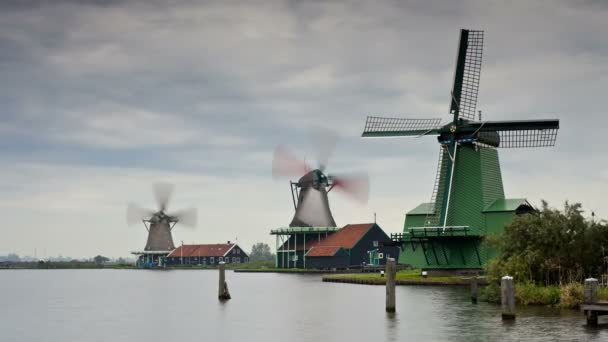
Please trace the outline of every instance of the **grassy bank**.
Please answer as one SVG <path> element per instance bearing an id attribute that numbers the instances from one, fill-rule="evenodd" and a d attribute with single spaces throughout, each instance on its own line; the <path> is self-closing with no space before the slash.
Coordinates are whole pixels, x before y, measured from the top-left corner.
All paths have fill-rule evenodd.
<path id="1" fill-rule="evenodd" d="M 467 278 L 458 276 L 429 276 L 425 278 L 422 277 L 420 270 L 404 270 L 396 273 L 396 283 L 399 285 L 414 285 L 418 284 L 435 285 L 465 285 L 469 284 L 469 280 Z M 323 277 L 323 281 L 367 284 L 382 285 L 386 283 L 386 278 L 381 276 L 379 273 L 358 273 L 356 274 L 344 274 L 328 275 Z"/>
<path id="2" fill-rule="evenodd" d="M 530 283 L 519 283 L 515 285 L 515 294 L 517 305 L 545 305 L 571 309 L 577 309 L 583 300 L 583 284 L 577 283 L 573 283 L 560 286 L 543 286 Z M 489 302 L 500 303 L 500 286 L 497 284 L 490 284 L 480 290 L 481 299 Z M 608 300 L 608 288 L 598 288 L 598 299 L 604 301 Z"/>

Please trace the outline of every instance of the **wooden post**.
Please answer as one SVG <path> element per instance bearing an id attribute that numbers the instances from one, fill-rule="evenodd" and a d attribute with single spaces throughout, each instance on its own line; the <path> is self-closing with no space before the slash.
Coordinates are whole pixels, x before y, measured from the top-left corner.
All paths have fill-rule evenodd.
<path id="1" fill-rule="evenodd" d="M 394 258 L 388 258 L 386 264 L 386 312 L 395 312 L 395 295 L 396 267 L 396 263 Z"/>
<path id="2" fill-rule="evenodd" d="M 513 281 L 513 277 L 509 276 L 505 276 L 501 278 L 501 297 L 502 319 L 505 320 L 515 320 L 515 291 Z"/>
<path id="3" fill-rule="evenodd" d="M 598 293 L 598 280 L 594 278 L 589 278 L 585 280 L 584 291 L 584 304 L 593 304 L 597 303 Z M 598 316 L 596 311 L 589 310 L 585 310 L 585 315 L 587 319 L 587 324 L 595 326 L 598 324 Z"/>
<path id="4" fill-rule="evenodd" d="M 471 288 L 471 300 L 473 304 L 476 304 L 477 303 L 478 295 L 478 280 L 476 276 L 472 278 L 471 279 L 471 284 L 470 282 Z"/>
<path id="5" fill-rule="evenodd" d="M 220 263 L 219 261 L 219 274 L 218 295 L 218 299 L 222 300 L 226 300 L 231 299 L 231 297 L 229 293 L 227 283 L 225 280 L 225 262 L 221 261 Z"/>

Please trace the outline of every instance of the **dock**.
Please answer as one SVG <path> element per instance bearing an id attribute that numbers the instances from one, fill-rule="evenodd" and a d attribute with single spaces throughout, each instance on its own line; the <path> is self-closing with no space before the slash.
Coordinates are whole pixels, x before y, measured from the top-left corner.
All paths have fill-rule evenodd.
<path id="1" fill-rule="evenodd" d="M 581 305 L 581 310 L 587 318 L 587 324 L 592 326 L 598 325 L 598 317 L 604 315 L 608 315 L 608 302 L 604 301 L 600 301 L 602 302 L 590 303 Z"/>

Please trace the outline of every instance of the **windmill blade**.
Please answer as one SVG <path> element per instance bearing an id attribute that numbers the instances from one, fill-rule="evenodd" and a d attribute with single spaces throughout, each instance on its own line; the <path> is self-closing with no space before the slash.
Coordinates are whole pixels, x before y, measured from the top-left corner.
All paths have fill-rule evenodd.
<path id="1" fill-rule="evenodd" d="M 279 145 L 275 150 L 273 158 L 272 167 L 272 175 L 274 179 L 281 176 L 294 177 L 300 177 L 311 169 L 302 161 L 298 159 L 289 151 L 283 146 Z"/>
<path id="2" fill-rule="evenodd" d="M 166 182 L 158 182 L 153 185 L 154 194 L 159 210 L 164 211 L 167 209 L 170 198 L 175 187 L 171 184 Z"/>
<path id="3" fill-rule="evenodd" d="M 367 174 L 363 173 L 357 174 L 331 175 L 328 177 L 332 180 L 333 188 L 337 189 L 345 193 L 359 202 L 363 203 L 367 203 L 369 196 L 369 178 Z"/>
<path id="4" fill-rule="evenodd" d="M 197 219 L 198 217 L 196 208 L 188 208 L 190 209 L 181 210 L 174 213 L 170 215 L 178 219 L 178 223 L 187 227 L 192 227 L 190 228 L 196 227 L 197 223 Z"/>
<path id="5" fill-rule="evenodd" d="M 461 33 L 457 57 L 453 88 L 451 94 L 450 111 L 454 116 L 454 123 L 459 118 L 474 120 L 481 73 L 483 47 L 484 31 L 462 29 Z"/>
<path id="6" fill-rule="evenodd" d="M 362 137 L 388 137 L 411 136 L 436 135 L 439 133 L 441 118 L 423 119 L 393 118 L 369 116 L 368 115 Z"/>
<path id="7" fill-rule="evenodd" d="M 155 213 L 151 210 L 145 209 L 138 206 L 133 203 L 129 203 L 127 206 L 126 219 L 128 225 L 132 225 L 151 218 Z"/>
<path id="8" fill-rule="evenodd" d="M 315 153 L 318 164 L 318 168 L 322 171 L 324 171 L 328 164 L 329 160 L 335 149 L 335 147 L 340 137 L 334 131 L 324 128 L 318 127 L 313 129 L 311 133 L 311 139 L 315 149 Z"/>
<path id="9" fill-rule="evenodd" d="M 494 147 L 507 148 L 538 147 L 543 147 L 554 146 L 559 128 L 559 120 L 555 119 L 549 120 L 531 120 L 509 121 L 492 121 L 477 123 L 471 123 L 458 128 L 458 132 L 476 139 L 478 143 Z"/>

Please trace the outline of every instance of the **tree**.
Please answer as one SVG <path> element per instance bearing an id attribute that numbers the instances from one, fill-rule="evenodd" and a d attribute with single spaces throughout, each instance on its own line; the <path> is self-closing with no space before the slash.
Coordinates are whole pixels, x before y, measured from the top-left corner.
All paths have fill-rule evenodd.
<path id="1" fill-rule="evenodd" d="M 98 255 L 94 257 L 94 262 L 99 265 L 109 261 L 110 259 L 106 257 L 99 255 Z"/>
<path id="2" fill-rule="evenodd" d="M 274 260 L 275 256 L 271 252 L 270 246 L 267 244 L 260 242 L 258 242 L 252 246 L 252 249 L 250 255 L 250 261 L 270 261 Z"/>
<path id="3" fill-rule="evenodd" d="M 502 275 L 509 274 L 524 282 L 529 282 L 546 285 L 555 285 L 581 281 L 587 277 L 593 276 L 597 277 L 607 271 L 606 266 L 608 259 L 608 225 L 603 221 L 588 220 L 584 218 L 581 204 L 577 203 L 573 204 L 565 203 L 562 211 L 550 208 L 545 201 L 540 212 L 516 217 L 511 223 L 505 227 L 504 233 L 497 237 L 489 239 L 488 243 L 495 245 L 499 250 L 499 256 L 488 264 L 488 276 L 498 279 Z"/>

